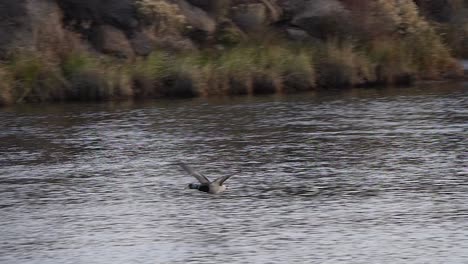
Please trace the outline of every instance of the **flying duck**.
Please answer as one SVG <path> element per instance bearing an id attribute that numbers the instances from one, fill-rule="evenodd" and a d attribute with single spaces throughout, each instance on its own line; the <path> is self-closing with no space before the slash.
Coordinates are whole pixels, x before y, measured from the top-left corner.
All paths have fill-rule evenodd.
<path id="1" fill-rule="evenodd" d="M 210 181 L 207 177 L 200 173 L 194 170 L 186 164 L 182 162 L 177 163 L 189 174 L 196 178 L 200 183 L 191 183 L 187 185 L 187 188 L 192 189 L 196 189 L 200 191 L 209 193 L 214 194 L 218 194 L 226 190 L 226 186 L 223 183 L 233 175 L 229 175 L 220 177 L 214 180 L 215 181 Z"/>

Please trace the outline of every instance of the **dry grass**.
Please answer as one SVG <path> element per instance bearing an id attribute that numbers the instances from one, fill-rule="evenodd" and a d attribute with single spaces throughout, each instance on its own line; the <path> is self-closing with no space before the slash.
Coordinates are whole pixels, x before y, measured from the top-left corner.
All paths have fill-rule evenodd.
<path id="1" fill-rule="evenodd" d="M 276 45 L 255 47 L 247 45 L 233 48 L 224 52 L 219 56 L 212 58 L 208 57 L 199 68 L 201 71 L 200 76 L 207 76 L 204 83 L 206 83 L 202 90 L 202 95 L 223 94 L 228 94 L 232 95 L 241 94 L 257 94 L 306 90 L 312 89 L 315 85 L 315 71 L 312 62 L 311 54 L 304 50 L 296 49 L 282 45 Z"/>
<path id="2" fill-rule="evenodd" d="M 186 24 L 186 18 L 182 13 L 178 5 L 161 0 L 137 0 L 136 3 L 137 11 L 140 16 L 144 22 L 152 27 L 154 33 L 159 34 L 163 33 L 168 34 L 179 32 Z"/>
<path id="3" fill-rule="evenodd" d="M 376 65 L 376 79 L 378 83 L 382 83 L 395 84 L 402 83 L 402 80 L 409 76 L 414 76 L 416 72 L 416 69 L 411 57 L 409 57 L 405 46 L 403 42 L 390 39 L 382 39 L 374 41 L 370 45 L 370 49 L 369 54 L 370 58 Z"/>
<path id="4" fill-rule="evenodd" d="M 1 66 L 0 67 L 0 106 L 12 104 L 14 101 L 12 93 L 13 92 L 12 90 L 14 86 L 14 79 L 11 73 L 5 67 Z"/>
<path id="5" fill-rule="evenodd" d="M 10 102 L 33 102 L 63 100 L 93 101 L 130 98 L 214 96 L 249 94 L 284 93 L 312 90 L 316 87 L 343 87 L 406 82 L 419 73 L 425 76 L 438 76 L 451 65 L 450 56 L 445 46 L 430 32 L 425 35 L 420 33 L 407 36 L 398 40 L 390 39 L 376 40 L 366 46 L 359 46 L 355 41 L 330 41 L 320 46 L 294 46 L 284 42 L 242 44 L 225 50 L 184 53 L 169 53 L 157 50 L 145 58 L 140 58 L 131 63 L 121 61 L 108 57 L 99 58 L 86 53 L 72 52 L 62 58 L 57 65 L 38 55 L 28 54 L 14 56 L 11 61 L 0 69 L 0 77 L 5 80 L 0 87 L 0 100 L 2 104 Z"/>
<path id="6" fill-rule="evenodd" d="M 340 42 L 333 40 L 326 43 L 325 47 L 322 47 L 318 52 L 318 63 L 317 67 L 318 75 L 318 84 L 322 87 L 339 87 L 360 86 L 376 82 L 377 78 L 375 70 L 375 65 L 364 52 L 358 50 L 353 42 L 349 41 Z"/>
<path id="7" fill-rule="evenodd" d="M 15 101 L 19 103 L 24 102 L 36 102 L 62 100 L 65 96 L 65 81 L 56 65 L 50 62 L 45 58 L 38 55 L 28 53 L 14 56 L 11 61 L 7 66 L 15 81 L 14 82 L 12 95 Z"/>
<path id="8" fill-rule="evenodd" d="M 126 66 L 117 64 L 113 61 L 97 60 L 85 54 L 77 54 L 73 53 L 66 57 L 59 64 L 51 63 L 46 58 L 33 54 L 28 53 L 14 56 L 9 63 L 3 66 L 0 70 L 0 77 L 2 80 L 2 85 L 0 85 L 0 104 L 31 102 L 58 101 L 72 100 L 85 101 L 107 100 L 111 99 L 126 98 L 133 96 L 133 90 L 131 86 L 130 74 Z"/>
<path id="9" fill-rule="evenodd" d="M 154 51 L 151 55 L 144 59 L 139 59 L 132 67 L 131 73 L 133 81 L 135 96 L 139 98 L 158 97 L 189 97 L 196 96 L 202 85 L 202 78 L 199 59 L 201 58 L 198 53 L 184 54 L 172 54 L 161 51 Z"/>
<path id="10" fill-rule="evenodd" d="M 107 100 L 119 98 L 127 98 L 133 96 L 133 91 L 131 85 L 130 72 L 126 66 L 113 59 L 96 59 L 85 53 L 71 53 L 63 60 L 60 66 L 64 77 L 67 81 L 67 100 L 76 100 L 80 101 L 87 100 Z"/>
<path id="11" fill-rule="evenodd" d="M 404 43 L 409 57 L 411 57 L 412 61 L 421 77 L 427 79 L 436 79 L 441 77 L 446 72 L 454 68 L 455 63 L 447 47 L 442 43 L 441 38 L 431 29 L 428 30 L 419 34 L 407 37 Z"/>
<path id="12" fill-rule="evenodd" d="M 303 50 L 296 50 L 281 46 L 272 45 L 268 47 L 240 46 L 215 54 L 211 52 L 198 52 L 187 54 L 170 55 L 163 52 L 155 52 L 145 60 L 138 61 L 133 69 L 134 81 L 139 94 L 147 96 L 194 96 L 199 95 L 203 96 L 285 92 L 312 89 L 315 85 L 315 73 L 310 54 Z"/>
<path id="13" fill-rule="evenodd" d="M 368 33 L 371 37 L 367 39 L 365 44 L 369 47 L 371 58 L 376 61 L 381 70 L 379 70 L 379 77 L 388 80 L 392 80 L 397 76 L 403 74 L 411 75 L 421 78 L 440 78 L 445 72 L 453 70 L 455 64 L 452 58 L 450 51 L 443 42 L 441 37 L 430 23 L 421 15 L 415 3 L 410 0 L 377 0 L 370 4 L 370 14 L 371 22 L 368 26 Z"/>
<path id="14" fill-rule="evenodd" d="M 302 44 L 294 45 L 278 38 L 276 32 L 268 31 L 258 36 L 249 36 L 249 41 L 238 42 L 218 50 L 214 49 L 186 52 L 168 52 L 157 49 L 147 57 L 125 62 L 109 57 L 101 57 L 73 49 L 67 52 L 61 50 L 56 54 L 36 52 L 24 52 L 12 57 L 8 63 L 0 67 L 0 104 L 15 102 L 32 102 L 62 100 L 107 100 L 125 98 L 184 97 L 298 92 L 311 90 L 317 87 L 343 87 L 406 82 L 415 77 L 437 78 L 453 68 L 454 62 L 449 51 L 431 25 L 421 18 L 411 1 L 388 1 L 378 0 L 369 5 L 377 16 L 373 24 L 366 20 L 366 30 L 372 31 L 380 27 L 385 34 L 369 34 L 372 38 L 363 37 L 352 40 L 339 38 L 320 44 Z M 153 23 L 158 34 L 174 32 L 186 21 L 179 17 L 177 7 L 164 1 L 150 0 L 139 0 L 139 11 Z"/>

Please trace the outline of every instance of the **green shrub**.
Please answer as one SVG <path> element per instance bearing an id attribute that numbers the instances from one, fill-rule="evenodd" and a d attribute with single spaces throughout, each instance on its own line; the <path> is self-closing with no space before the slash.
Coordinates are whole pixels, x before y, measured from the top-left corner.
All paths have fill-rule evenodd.
<path id="1" fill-rule="evenodd" d="M 253 77 L 258 69 L 255 64 L 255 49 L 248 47 L 234 47 L 223 52 L 214 62 L 211 79 L 215 79 L 215 82 L 218 89 L 230 95 L 249 94 L 253 93 Z"/>
<path id="2" fill-rule="evenodd" d="M 25 53 L 25 54 L 14 56 L 7 67 L 9 68 L 15 81 L 14 87 L 12 92 L 14 100 L 19 103 L 24 102 L 39 102 L 46 101 L 63 100 L 65 96 L 64 90 L 65 82 L 57 65 L 50 63 L 44 58 L 43 58 L 38 55 Z"/>
<path id="3" fill-rule="evenodd" d="M 189 97 L 197 95 L 201 85 L 200 57 L 198 53 L 186 54 L 171 54 L 160 51 L 155 51 L 146 58 L 137 61 L 132 68 L 132 76 L 135 96 L 139 98 L 150 97 L 174 97 L 178 96 L 185 97 Z"/>
<path id="4" fill-rule="evenodd" d="M 380 19 L 375 24 L 375 30 L 379 30 L 385 32 L 387 36 L 383 40 L 388 41 L 396 47 L 389 47 L 385 45 L 384 49 L 374 46 L 379 54 L 383 50 L 388 51 L 391 49 L 401 49 L 403 53 L 392 51 L 390 52 L 398 55 L 399 59 L 402 57 L 408 57 L 410 65 L 402 60 L 402 64 L 406 69 L 411 68 L 410 72 L 413 73 L 417 72 L 420 77 L 425 78 L 438 78 L 446 71 L 454 68 L 454 62 L 447 47 L 442 41 L 441 36 L 437 34 L 432 25 L 420 15 L 417 6 L 413 1 L 407 0 L 403 1 L 391 0 L 376 0 L 374 8 L 374 15 Z M 382 45 L 382 40 L 378 43 Z M 385 63 L 380 65 L 385 66 Z"/>
<path id="5" fill-rule="evenodd" d="M 438 78 L 445 72 L 453 67 L 455 63 L 447 47 L 442 42 L 440 37 L 431 28 L 416 34 L 405 37 L 404 44 L 408 54 L 421 77 L 426 78 Z"/>
<path id="6" fill-rule="evenodd" d="M 218 24 L 215 37 L 217 42 L 218 43 L 225 46 L 232 47 L 241 43 L 246 39 L 246 35 L 231 21 L 230 20 L 226 20 L 224 21 L 223 21 Z"/>
<path id="7" fill-rule="evenodd" d="M 304 49 L 297 50 L 284 50 L 280 57 L 276 58 L 277 62 L 275 64 L 279 62 L 280 69 L 278 69 L 280 73 L 281 77 L 282 85 L 283 92 L 287 92 L 304 91 L 313 89 L 316 85 L 316 77 L 315 68 L 312 57 L 313 51 Z"/>
<path id="8" fill-rule="evenodd" d="M 109 87 L 113 98 L 120 99 L 132 98 L 134 95 L 131 70 L 128 65 L 120 65 L 119 64 L 115 65 L 107 66 L 107 70 L 105 74 L 105 78 L 107 87 Z"/>
<path id="9" fill-rule="evenodd" d="M 72 52 L 65 57 L 62 61 L 61 66 L 62 71 L 65 78 L 72 78 L 74 75 L 86 70 L 89 70 L 98 68 L 98 62 L 96 58 L 94 58 L 87 54 L 83 53 L 78 53 Z"/>
<path id="10" fill-rule="evenodd" d="M 383 39 L 381 40 L 377 40 L 371 43 L 369 53 L 370 59 L 376 64 L 376 81 L 381 84 L 396 84 L 401 83 L 402 80 L 409 76 L 414 76 L 416 70 L 411 58 L 408 53 L 405 44 L 401 41 L 390 39 Z"/>
<path id="11" fill-rule="evenodd" d="M 163 79 L 167 77 L 169 73 L 169 54 L 164 52 L 159 51 L 155 51 L 145 58 L 139 58 L 131 68 L 131 73 L 133 85 L 133 90 L 134 94 L 137 98 L 154 97 L 158 95 L 158 90 L 163 84 Z"/>
<path id="12" fill-rule="evenodd" d="M 0 67 L 0 106 L 12 104 L 14 100 L 12 93 L 12 89 L 14 86 L 14 80 L 12 75 L 5 67 L 1 66 Z"/>
<path id="13" fill-rule="evenodd" d="M 72 53 L 63 59 L 61 66 L 62 72 L 67 81 L 67 94 L 66 96 L 68 100 L 83 101 L 89 100 L 92 101 L 98 101 L 119 98 L 124 98 L 133 96 L 133 92 L 131 88 L 130 74 L 128 69 L 120 62 L 111 58 L 107 59 L 100 59 L 94 58 L 85 53 Z"/>
<path id="14" fill-rule="evenodd" d="M 203 71 L 203 65 L 207 64 L 204 57 L 197 53 L 193 52 L 189 54 L 182 54 L 174 58 L 168 66 L 167 69 L 168 71 L 166 76 L 163 80 L 163 84 L 160 88 L 160 92 L 163 96 L 174 97 L 190 97 L 197 96 L 203 88 L 204 90 L 208 85 L 206 82 L 206 77 Z"/>
<path id="15" fill-rule="evenodd" d="M 148 25 L 150 25 L 155 33 L 173 33 L 178 32 L 182 30 L 186 24 L 186 18 L 182 13 L 178 5 L 173 3 L 168 2 L 163 0 L 137 0 L 136 3 L 137 11 L 142 20 Z"/>
<path id="16" fill-rule="evenodd" d="M 202 71 L 202 76 L 207 76 L 206 85 L 201 93 L 206 95 L 215 94 L 223 94 L 236 95 L 241 94 L 287 92 L 309 90 L 315 86 L 315 71 L 312 62 L 311 53 L 304 49 L 300 49 L 278 44 L 273 44 L 268 46 L 255 47 L 255 45 L 244 45 L 225 50 L 219 56 L 213 57 L 209 57 L 208 62 L 201 67 Z"/>
<path id="17" fill-rule="evenodd" d="M 325 46 L 318 50 L 317 54 L 318 60 L 317 68 L 318 74 L 318 85 L 322 87 L 344 87 L 365 85 L 376 81 L 375 66 L 365 53 L 358 50 L 353 42 L 349 41 L 339 42 L 335 40 L 327 42 Z"/>
<path id="18" fill-rule="evenodd" d="M 91 57 L 87 54 L 83 53 L 71 53 L 62 60 L 61 67 L 62 71 L 67 81 L 67 100 L 82 101 L 91 100 L 89 101 L 104 100 L 110 96 L 108 92 L 104 77 L 103 70 L 100 66 L 97 59 Z"/>

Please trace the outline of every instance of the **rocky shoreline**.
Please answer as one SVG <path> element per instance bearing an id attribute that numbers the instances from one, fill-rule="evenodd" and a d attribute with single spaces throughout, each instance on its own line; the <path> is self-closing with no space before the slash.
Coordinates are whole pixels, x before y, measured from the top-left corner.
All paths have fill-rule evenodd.
<path id="1" fill-rule="evenodd" d="M 8 1 L 0 1 L 0 105 L 25 102 L 93 100 L 107 100 L 127 98 L 138 98 L 227 95 L 269 93 L 284 93 L 328 88 L 396 84 L 406 84 L 419 79 L 436 79 L 460 75 L 462 71 L 442 36 L 433 25 L 450 25 L 458 9 L 441 9 L 424 1 L 414 1 L 292 0 L 119 0 L 112 1 L 94 0 L 28 0 Z M 453 40 L 462 48 L 464 42 Z M 467 8 L 463 3 L 460 10 Z"/>

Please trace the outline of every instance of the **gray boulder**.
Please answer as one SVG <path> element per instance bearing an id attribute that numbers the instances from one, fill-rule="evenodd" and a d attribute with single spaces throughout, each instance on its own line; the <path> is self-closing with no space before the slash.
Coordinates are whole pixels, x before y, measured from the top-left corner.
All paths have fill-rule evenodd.
<path id="1" fill-rule="evenodd" d="M 6 56 L 10 49 L 16 42 L 22 38 L 23 32 L 31 30 L 30 20 L 28 16 L 28 12 L 25 0 L 18 0 L 16 1 L 0 1 L 0 57 Z"/>
<path id="2" fill-rule="evenodd" d="M 291 24 L 304 30 L 313 37 L 321 39 L 325 39 L 331 36 L 334 37 L 345 35 L 350 32 L 349 31 L 350 20 L 349 13 L 344 7 L 342 3 L 336 0 L 316 0 L 312 1 L 294 1 L 298 3 L 292 5 L 293 16 Z"/>
<path id="3" fill-rule="evenodd" d="M 120 30 L 112 26 L 108 25 L 104 25 L 95 27 L 91 36 L 91 40 L 95 48 L 101 52 L 123 58 L 130 58 L 134 55 L 132 47 L 129 41 L 124 33 Z"/>
<path id="4" fill-rule="evenodd" d="M 136 55 L 141 56 L 146 56 L 150 54 L 152 52 L 155 45 L 155 41 L 148 35 L 143 32 L 135 32 L 129 40 L 132 47 Z"/>
<path id="5" fill-rule="evenodd" d="M 292 27 L 286 29 L 286 32 L 289 38 L 293 40 L 300 41 L 305 41 L 309 39 L 310 39 L 310 35 L 305 31 L 301 29 Z"/>
<path id="6" fill-rule="evenodd" d="M 216 28 L 216 24 L 215 20 L 211 17 L 203 10 L 197 7 L 191 5 L 183 0 L 178 0 L 177 2 L 179 6 L 181 11 L 185 18 L 188 26 L 185 31 L 185 35 L 194 41 L 200 44 L 203 44 L 209 41 L 215 32 Z"/>
<path id="7" fill-rule="evenodd" d="M 16 50 L 28 50 L 34 52 L 40 51 L 45 54 L 53 56 L 58 53 L 71 49 L 76 44 L 81 46 L 80 40 L 70 32 L 64 28 L 62 23 L 63 15 L 61 10 L 54 0 L 30 0 L 8 1 L 4 0 L 0 2 L 0 56 L 3 57 Z"/>
<path id="8" fill-rule="evenodd" d="M 202 9 L 213 16 L 217 17 L 221 17 L 225 15 L 229 9 L 231 2 L 231 0 L 187 0 L 187 2 L 194 6 L 195 6 Z"/>
<path id="9" fill-rule="evenodd" d="M 255 1 L 250 1 L 247 3 L 243 3 L 233 6 L 230 11 L 231 15 L 231 19 L 241 28 L 246 31 L 253 31 L 258 30 L 267 25 L 273 24 L 281 19 L 283 11 L 281 7 L 277 5 L 275 1 L 269 0 L 259 0 Z"/>
<path id="10" fill-rule="evenodd" d="M 134 4 L 134 0 L 58 0 L 58 2 L 64 12 L 65 20 L 68 24 L 73 24 L 76 28 L 84 31 L 88 28 L 82 26 L 86 24 L 99 25 L 105 24 L 111 25 L 117 28 L 127 31 L 134 29 L 138 26 L 138 22 L 136 18 L 136 9 Z"/>
<path id="11" fill-rule="evenodd" d="M 260 29 L 267 24 L 268 18 L 267 13 L 267 9 L 265 5 L 261 3 L 251 3 L 249 4 L 243 4 L 233 7 L 231 11 L 231 15 L 232 21 L 238 25 L 242 29 L 245 31 L 254 31 Z"/>
<path id="12" fill-rule="evenodd" d="M 213 18 L 212 18 L 203 10 L 197 7 L 193 6 L 182 0 L 177 1 L 180 8 L 188 23 L 193 29 L 197 30 L 202 31 L 208 34 L 212 34 L 216 29 L 216 23 Z"/>

